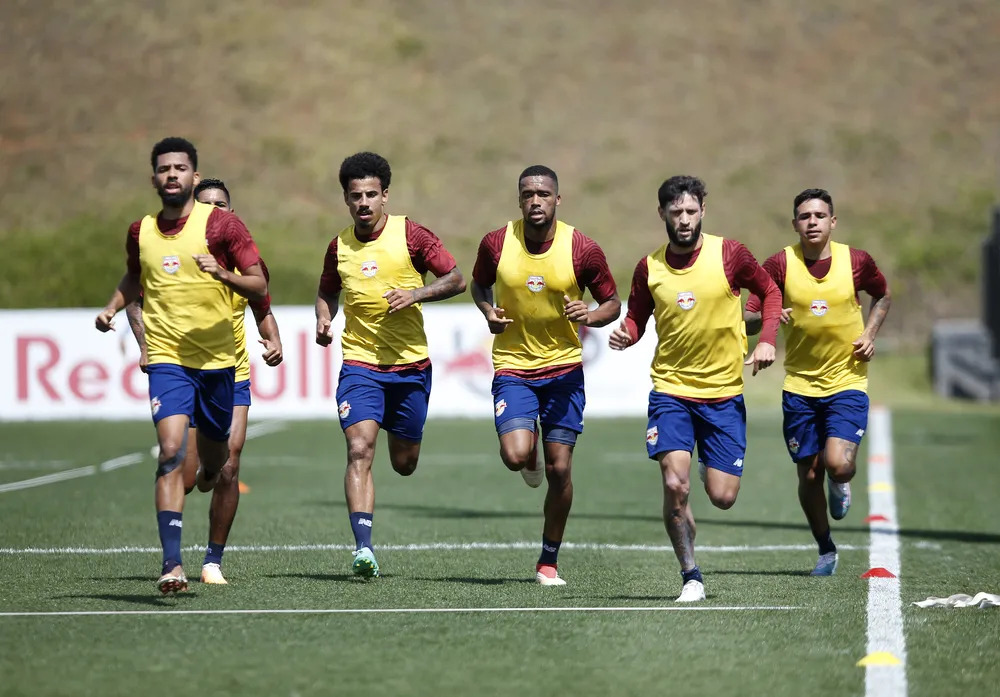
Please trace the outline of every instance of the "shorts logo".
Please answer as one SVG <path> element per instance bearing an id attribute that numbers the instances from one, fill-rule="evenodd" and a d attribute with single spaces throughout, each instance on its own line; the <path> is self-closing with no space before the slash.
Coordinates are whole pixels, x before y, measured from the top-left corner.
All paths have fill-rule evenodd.
<path id="1" fill-rule="evenodd" d="M 655 425 L 647 430 L 646 435 L 646 441 L 648 445 L 656 445 L 658 441 L 658 429 Z"/>
<path id="2" fill-rule="evenodd" d="M 738 469 L 742 469 L 743 467 L 743 459 L 741 458 L 736 460 L 733 464 L 734 467 Z"/>
<path id="3" fill-rule="evenodd" d="M 823 300 L 813 300 L 811 303 L 810 309 L 815 316 L 821 316 L 825 315 L 828 310 L 828 305 L 827 301 Z"/>
<path id="4" fill-rule="evenodd" d="M 153 397 L 150 401 L 150 405 L 152 416 L 156 416 L 162 405 L 162 403 L 159 397 Z"/>
<path id="5" fill-rule="evenodd" d="M 495 416 L 498 418 L 504 413 L 507 407 L 506 400 L 502 399 L 495 403 Z"/>
<path id="6" fill-rule="evenodd" d="M 526 285 L 531 292 L 537 293 L 542 291 L 545 287 L 545 281 L 543 276 L 532 275 L 527 278 Z"/>
<path id="7" fill-rule="evenodd" d="M 793 454 L 797 454 L 800 448 L 800 443 L 793 437 L 789 439 L 787 443 L 789 451 Z"/>
<path id="8" fill-rule="evenodd" d="M 686 311 L 691 309 L 694 307 L 696 300 L 694 294 L 691 292 L 681 292 L 677 294 L 677 303 L 680 308 Z"/>
<path id="9" fill-rule="evenodd" d="M 180 261 L 179 257 L 175 255 L 162 257 L 162 267 L 168 274 L 175 274 L 180 268 Z"/>
<path id="10" fill-rule="evenodd" d="M 345 400 L 339 404 L 338 409 L 340 419 L 346 419 L 349 415 L 351 411 L 351 406 L 349 402 Z"/>
<path id="11" fill-rule="evenodd" d="M 866 430 L 862 429 L 858 429 L 856 433 L 856 436 L 860 438 L 864 436 Z"/>
<path id="12" fill-rule="evenodd" d="M 361 271 L 364 276 L 368 278 L 371 278 L 375 276 L 378 270 L 378 266 L 376 261 L 372 260 L 370 261 L 366 261 L 361 264 Z"/>

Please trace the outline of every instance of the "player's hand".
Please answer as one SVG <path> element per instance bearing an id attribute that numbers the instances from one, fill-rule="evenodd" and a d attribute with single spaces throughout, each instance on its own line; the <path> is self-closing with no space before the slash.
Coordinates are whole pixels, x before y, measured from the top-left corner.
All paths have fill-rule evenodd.
<path id="1" fill-rule="evenodd" d="M 625 321 L 623 320 L 618 327 L 611 333 L 609 340 L 609 347 L 613 350 L 621 351 L 627 348 L 633 344 L 632 338 L 627 330 Z"/>
<path id="2" fill-rule="evenodd" d="M 217 280 L 223 281 L 227 273 L 226 269 L 220 265 L 215 257 L 210 254 L 191 255 L 194 260 L 195 260 L 199 270 L 210 275 Z"/>
<path id="3" fill-rule="evenodd" d="M 509 324 L 513 323 L 514 320 L 506 317 L 504 308 L 498 307 L 493 307 L 485 316 L 488 323 L 489 329 L 492 334 L 499 334 L 503 333 Z"/>
<path id="4" fill-rule="evenodd" d="M 756 346 L 754 350 L 744 363 L 744 365 L 753 365 L 752 375 L 756 375 L 760 371 L 772 365 L 776 357 L 776 350 L 774 345 L 764 342 L 759 342 Z"/>
<path id="5" fill-rule="evenodd" d="M 315 340 L 318 345 L 325 347 L 330 345 L 333 341 L 332 332 L 332 324 L 330 319 L 321 318 L 317 319 Z"/>
<path id="6" fill-rule="evenodd" d="M 139 368 L 143 373 L 147 373 L 148 363 L 148 355 L 147 350 L 144 345 L 140 350 L 140 357 L 138 363 Z"/>
<path id="7" fill-rule="evenodd" d="M 788 324 L 791 320 L 791 314 L 794 308 L 782 308 L 780 319 L 781 324 Z"/>
<path id="8" fill-rule="evenodd" d="M 386 299 L 389 305 L 389 314 L 406 308 L 416 303 L 417 301 L 415 290 L 411 290 L 391 289 L 381 296 Z"/>
<path id="9" fill-rule="evenodd" d="M 283 358 L 282 346 L 280 340 L 270 340 L 261 338 L 258 341 L 265 349 L 262 357 L 267 365 L 273 367 L 278 365 L 282 362 Z"/>
<path id="10" fill-rule="evenodd" d="M 564 295 L 564 315 L 571 321 L 575 323 L 582 323 L 586 325 L 589 320 L 590 311 L 588 305 L 581 300 L 572 300 L 568 295 Z"/>
<path id="11" fill-rule="evenodd" d="M 106 307 L 96 316 L 95 325 L 100 332 L 105 333 L 110 330 L 115 332 L 114 325 L 114 318 L 117 313 L 112 307 Z"/>
<path id="12" fill-rule="evenodd" d="M 863 333 L 859 338 L 851 343 L 855 348 L 853 355 L 858 359 L 864 362 L 870 361 L 874 355 L 875 349 L 874 339 Z"/>

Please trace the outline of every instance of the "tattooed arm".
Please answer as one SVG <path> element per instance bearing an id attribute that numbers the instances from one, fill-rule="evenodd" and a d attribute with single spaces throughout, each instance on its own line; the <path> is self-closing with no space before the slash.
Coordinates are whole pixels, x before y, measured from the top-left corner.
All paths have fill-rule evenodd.
<path id="1" fill-rule="evenodd" d="M 144 325 L 142 317 L 142 307 L 139 300 L 126 305 L 125 309 L 129 324 L 140 350 L 139 368 L 145 373 L 148 362 L 147 348 Z"/>

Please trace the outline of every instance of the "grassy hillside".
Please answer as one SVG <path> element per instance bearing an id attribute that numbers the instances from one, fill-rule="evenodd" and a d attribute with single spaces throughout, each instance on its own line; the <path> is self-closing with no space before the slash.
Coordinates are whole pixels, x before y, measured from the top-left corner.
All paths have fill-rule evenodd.
<path id="1" fill-rule="evenodd" d="M 0 23 L 6 30 L 0 53 L 0 306 L 101 305 L 120 273 L 125 226 L 157 203 L 148 182 L 150 146 L 163 135 L 186 135 L 200 147 L 202 174 L 226 178 L 274 273 L 273 292 L 279 302 L 310 302 L 327 240 L 347 219 L 335 176 L 341 158 L 360 149 L 377 149 L 394 166 L 391 206 L 438 231 L 469 270 L 480 235 L 517 214 L 515 180 L 522 166 L 540 161 L 555 168 L 562 178 L 562 217 L 602 241 L 624 292 L 636 259 L 663 238 L 655 210 L 655 186 L 671 173 L 695 173 L 706 179 L 710 194 L 706 227 L 744 240 L 761 259 L 790 239 L 790 200 L 807 185 L 829 187 L 839 203 L 840 237 L 870 250 L 891 275 L 898 296 L 890 326 L 900 337 L 918 336 L 936 314 L 976 314 L 979 246 L 997 186 L 1000 110 L 1000 4 L 989 0 L 965 0 L 946 4 L 848 0 L 832 6 L 783 0 L 608 3 L 586 0 L 433 3 L 429 0 L 374 0 L 365 4 L 295 2 L 206 5 L 190 1 L 122 4 L 105 0 L 73 5 L 12 0 L 0 4 Z"/>

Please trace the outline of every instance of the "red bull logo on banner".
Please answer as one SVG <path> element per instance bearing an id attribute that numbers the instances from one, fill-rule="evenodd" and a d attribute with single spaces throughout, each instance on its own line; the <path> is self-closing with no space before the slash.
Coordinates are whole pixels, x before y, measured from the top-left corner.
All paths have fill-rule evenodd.
<path id="1" fill-rule="evenodd" d="M 162 259 L 162 267 L 167 273 L 174 274 L 180 269 L 180 260 L 178 256 L 172 255 L 170 256 L 164 256 Z"/>
<path id="2" fill-rule="evenodd" d="M 545 287 L 545 281 L 543 276 L 532 275 L 526 280 L 526 285 L 529 290 L 535 293 L 541 292 Z"/>
<path id="3" fill-rule="evenodd" d="M 366 261 L 361 264 L 361 270 L 362 274 L 366 277 L 371 278 L 375 276 L 378 270 L 378 264 L 374 261 Z"/>
<path id="4" fill-rule="evenodd" d="M 821 316 L 825 315 L 828 310 L 828 305 L 827 301 L 823 300 L 812 300 L 810 309 L 815 316 Z"/>
<path id="5" fill-rule="evenodd" d="M 691 292 L 680 292 L 677 296 L 677 303 L 680 308 L 686 311 L 693 308 L 696 300 L 694 294 Z"/>

